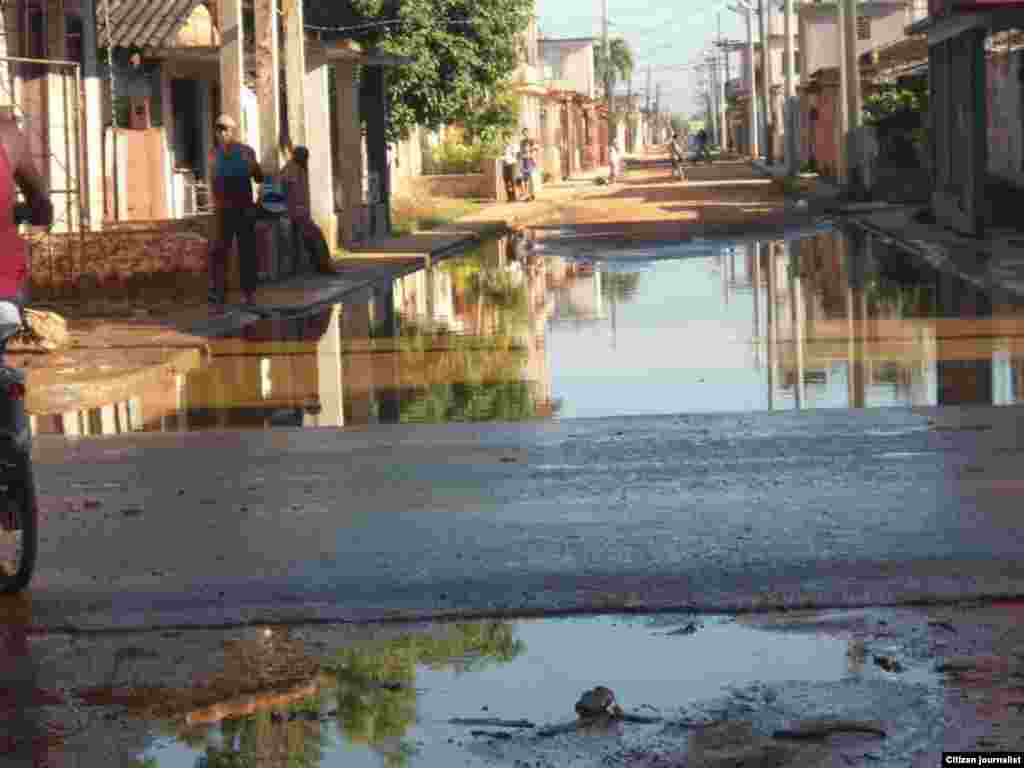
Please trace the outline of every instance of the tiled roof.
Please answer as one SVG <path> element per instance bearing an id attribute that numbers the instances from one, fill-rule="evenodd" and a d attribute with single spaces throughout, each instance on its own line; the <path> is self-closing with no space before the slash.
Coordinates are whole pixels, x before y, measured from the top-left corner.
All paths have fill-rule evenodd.
<path id="1" fill-rule="evenodd" d="M 107 4 L 109 4 L 110 39 L 117 47 L 163 47 L 172 45 L 176 34 L 202 0 L 161 0 L 157 2 L 150 0 L 100 0 L 97 4 L 98 43 L 104 46 L 108 41 L 106 25 L 107 19 Z"/>

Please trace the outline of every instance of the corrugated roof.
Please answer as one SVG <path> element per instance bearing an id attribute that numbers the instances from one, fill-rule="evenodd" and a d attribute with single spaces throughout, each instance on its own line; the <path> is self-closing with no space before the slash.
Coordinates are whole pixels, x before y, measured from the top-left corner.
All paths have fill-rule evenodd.
<path id="1" fill-rule="evenodd" d="M 106 26 L 107 10 L 105 6 L 109 3 L 110 33 L 109 40 L 119 47 L 165 47 L 173 44 L 174 37 L 202 0 L 98 0 L 97 9 L 98 43 L 105 46 L 108 42 Z"/>

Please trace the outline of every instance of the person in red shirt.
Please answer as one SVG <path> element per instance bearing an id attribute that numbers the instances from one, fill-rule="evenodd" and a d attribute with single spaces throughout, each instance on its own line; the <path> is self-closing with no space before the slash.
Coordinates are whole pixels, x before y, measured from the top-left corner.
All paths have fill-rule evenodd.
<path id="1" fill-rule="evenodd" d="M 253 149 L 235 139 L 236 123 L 229 115 L 221 115 L 215 125 L 215 146 L 211 152 L 212 184 L 215 224 L 215 231 L 209 254 L 210 286 L 209 300 L 214 314 L 222 314 L 226 291 L 226 259 L 234 241 L 238 244 L 240 279 L 244 303 L 252 305 L 257 281 L 257 260 L 255 236 L 256 208 L 253 195 L 253 180 L 261 184 L 264 176 Z"/>
<path id="2" fill-rule="evenodd" d="M 18 218 L 38 226 L 51 226 L 53 219 L 53 208 L 46 190 L 46 185 L 32 160 L 27 138 L 12 117 L 4 116 L 0 121 L 0 298 L 12 298 L 25 302 L 24 293 L 29 274 L 26 244 L 18 232 Z M 20 188 L 27 202 L 18 205 L 17 193 Z"/>
<path id="3" fill-rule="evenodd" d="M 329 249 L 323 234 L 312 218 L 311 212 L 309 166 L 309 149 L 304 146 L 295 146 L 292 151 L 292 157 L 283 170 L 282 176 L 292 229 L 293 242 L 304 249 L 310 259 L 311 265 L 321 272 L 330 272 L 330 256 Z"/>

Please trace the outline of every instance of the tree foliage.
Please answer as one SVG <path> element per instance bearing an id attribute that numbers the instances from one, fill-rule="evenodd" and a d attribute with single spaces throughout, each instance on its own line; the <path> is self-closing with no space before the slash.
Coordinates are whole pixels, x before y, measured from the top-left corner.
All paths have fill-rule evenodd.
<path id="1" fill-rule="evenodd" d="M 915 158 L 914 144 L 921 144 L 925 139 L 926 116 L 928 112 L 928 98 L 927 83 L 923 80 L 907 86 L 893 85 L 884 86 L 866 99 L 863 107 L 865 123 L 876 128 L 881 154 L 884 160 L 906 162 Z"/>
<path id="2" fill-rule="evenodd" d="M 520 56 L 522 31 L 526 29 L 533 6 L 532 0 L 350 0 L 358 23 L 394 20 L 400 22 L 368 28 L 362 41 L 387 53 L 407 57 L 411 60 L 408 64 L 387 70 L 387 87 L 390 106 L 390 140 L 405 135 L 417 124 L 433 129 L 445 124 L 471 122 L 478 133 L 486 129 L 478 112 L 489 110 L 517 66 Z M 500 124 L 507 118 L 500 106 L 493 115 Z"/>
<path id="3" fill-rule="evenodd" d="M 594 58 L 595 74 L 598 80 L 603 84 L 605 80 L 606 69 L 609 77 L 610 92 L 614 92 L 620 76 L 623 81 L 629 81 L 635 68 L 635 62 L 633 53 L 627 41 L 620 37 L 609 39 L 609 54 L 607 58 L 610 63 L 610 69 L 606 64 L 606 58 L 603 45 L 597 43 L 594 47 Z"/>

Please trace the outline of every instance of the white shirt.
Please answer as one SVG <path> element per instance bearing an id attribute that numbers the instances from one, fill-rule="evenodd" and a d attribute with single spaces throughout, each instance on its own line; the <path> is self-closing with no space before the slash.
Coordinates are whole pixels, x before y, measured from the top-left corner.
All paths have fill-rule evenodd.
<path id="1" fill-rule="evenodd" d="M 517 161 L 518 148 L 515 144 L 510 143 L 506 146 L 502 161 L 506 164 L 515 164 Z"/>

